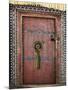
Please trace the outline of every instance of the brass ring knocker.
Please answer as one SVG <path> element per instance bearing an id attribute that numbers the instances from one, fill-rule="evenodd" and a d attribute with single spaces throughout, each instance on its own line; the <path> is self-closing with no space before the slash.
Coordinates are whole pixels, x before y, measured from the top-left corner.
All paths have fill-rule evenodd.
<path id="1" fill-rule="evenodd" d="M 40 51 L 42 48 L 42 43 L 40 41 L 36 41 L 35 43 L 34 41 L 34 48 L 36 53 L 37 61 L 37 69 L 40 69 L 40 63 L 41 59 L 40 55 Z"/>

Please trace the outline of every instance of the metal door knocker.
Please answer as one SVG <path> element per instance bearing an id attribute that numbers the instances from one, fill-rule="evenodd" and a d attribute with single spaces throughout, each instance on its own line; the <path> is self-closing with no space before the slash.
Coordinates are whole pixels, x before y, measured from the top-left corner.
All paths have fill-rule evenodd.
<path id="1" fill-rule="evenodd" d="M 34 43 L 34 47 L 36 54 L 36 56 L 37 60 L 36 58 L 37 62 L 37 69 L 40 69 L 40 63 L 41 59 L 40 55 L 40 51 L 42 48 L 42 43 L 39 41 L 35 41 Z"/>

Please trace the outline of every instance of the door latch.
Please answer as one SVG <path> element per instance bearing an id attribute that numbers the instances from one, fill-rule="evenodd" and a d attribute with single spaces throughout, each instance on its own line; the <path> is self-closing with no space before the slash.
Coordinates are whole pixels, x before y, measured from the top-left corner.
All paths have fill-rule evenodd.
<path id="1" fill-rule="evenodd" d="M 53 32 L 50 37 L 51 37 L 51 41 L 55 41 L 55 34 Z"/>
<path id="2" fill-rule="evenodd" d="M 59 41 L 60 39 L 60 37 L 54 33 L 53 33 L 50 35 L 51 41 L 57 41 L 55 40 Z"/>

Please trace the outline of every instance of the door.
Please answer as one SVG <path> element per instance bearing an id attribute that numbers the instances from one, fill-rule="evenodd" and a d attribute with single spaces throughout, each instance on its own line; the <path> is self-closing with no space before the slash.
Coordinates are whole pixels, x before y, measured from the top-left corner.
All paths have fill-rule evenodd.
<path id="1" fill-rule="evenodd" d="M 55 35 L 55 23 L 54 19 L 48 18 L 44 18 L 28 17 L 23 17 L 23 23 L 24 37 L 24 41 L 23 39 L 24 43 L 23 42 L 24 46 L 24 64 L 23 62 L 24 66 L 23 64 L 24 70 L 24 75 L 23 80 L 24 78 L 24 84 L 55 84 L 56 82 L 55 77 L 56 79 L 55 74 L 56 76 L 55 69 L 55 39 L 54 41 Z"/>

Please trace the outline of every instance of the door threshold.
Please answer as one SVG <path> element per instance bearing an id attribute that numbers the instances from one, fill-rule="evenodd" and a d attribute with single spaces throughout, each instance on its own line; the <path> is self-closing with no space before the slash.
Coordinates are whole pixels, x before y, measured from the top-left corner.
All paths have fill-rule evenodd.
<path id="1" fill-rule="evenodd" d="M 25 84 L 21 86 L 27 88 L 31 88 L 42 87 L 46 87 L 59 86 L 65 86 L 67 84 L 44 84 L 40 85 L 42 84 L 38 85 L 40 84 L 32 85 L 28 85 Z"/>

